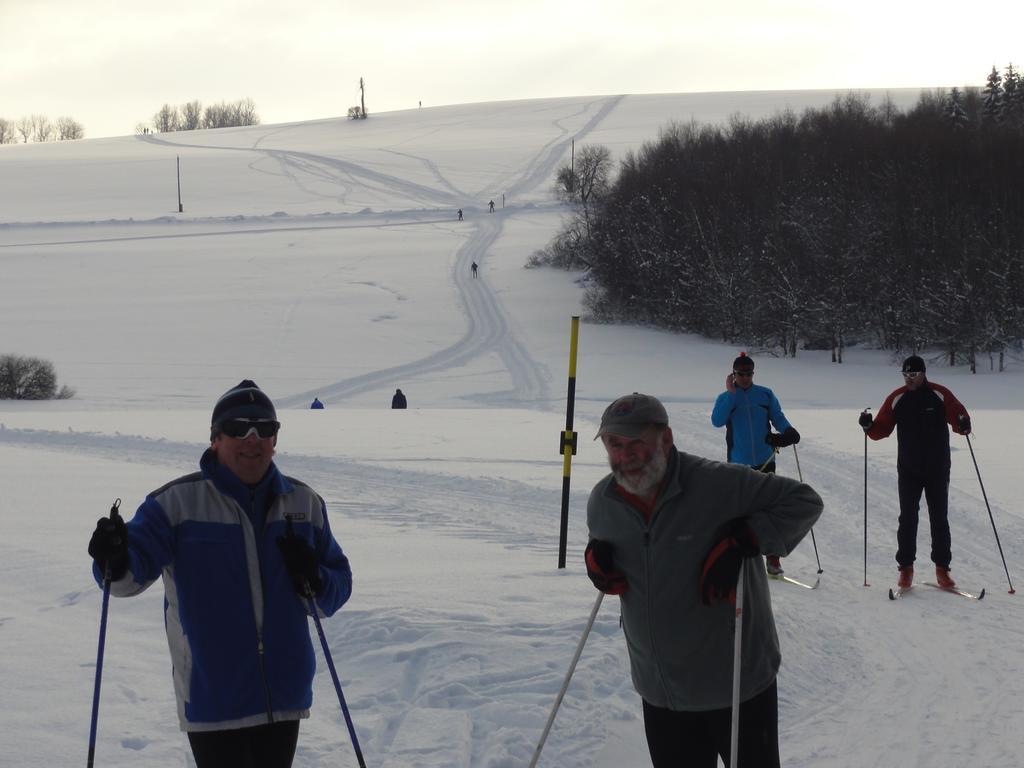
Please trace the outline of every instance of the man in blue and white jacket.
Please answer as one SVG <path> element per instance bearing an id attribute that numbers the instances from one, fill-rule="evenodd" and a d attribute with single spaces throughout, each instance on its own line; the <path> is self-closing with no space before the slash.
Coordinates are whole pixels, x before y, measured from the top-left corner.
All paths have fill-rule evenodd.
<path id="1" fill-rule="evenodd" d="M 181 477 L 150 493 L 127 525 L 118 517 L 100 519 L 89 545 L 96 581 L 102 585 L 108 567 L 114 596 L 139 595 L 160 576 L 165 590 L 165 620 L 181 729 L 187 732 L 197 766 L 254 765 L 289 768 L 297 745 L 299 720 L 309 716 L 315 660 L 307 619 L 312 601 L 321 616 L 332 616 L 352 594 L 349 562 L 331 532 L 323 499 L 305 484 L 281 474 L 272 459 L 280 426 L 272 402 L 254 382 L 245 379 L 218 399 L 211 420 L 211 444 L 200 459 L 200 471 Z"/>
<path id="2" fill-rule="evenodd" d="M 733 362 L 733 371 L 726 378 L 726 390 L 717 397 L 711 416 L 713 427 L 726 426 L 727 462 L 747 465 L 761 472 L 774 473 L 776 469 L 775 456 L 777 449 L 798 443 L 801 437 L 782 412 L 780 402 L 771 389 L 753 383 L 754 360 L 742 352 Z M 783 572 L 779 556 L 772 553 L 765 558 L 768 574 L 781 576 Z"/>

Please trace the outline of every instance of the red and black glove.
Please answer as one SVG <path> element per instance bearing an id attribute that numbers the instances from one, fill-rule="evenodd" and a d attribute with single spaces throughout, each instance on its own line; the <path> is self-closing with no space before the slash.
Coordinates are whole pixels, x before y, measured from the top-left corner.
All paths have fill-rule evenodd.
<path id="1" fill-rule="evenodd" d="M 746 523 L 741 523 L 734 532 L 723 537 L 712 547 L 705 560 L 700 581 L 700 587 L 702 602 L 709 606 L 718 601 L 727 601 L 735 605 L 737 583 L 741 564 L 744 558 L 756 557 L 760 552 L 756 536 Z"/>
<path id="2" fill-rule="evenodd" d="M 597 589 L 609 595 L 622 595 L 627 591 L 628 587 L 624 574 L 614 569 L 611 546 L 608 542 L 597 540 L 590 540 L 585 551 L 585 560 L 588 576 Z"/>

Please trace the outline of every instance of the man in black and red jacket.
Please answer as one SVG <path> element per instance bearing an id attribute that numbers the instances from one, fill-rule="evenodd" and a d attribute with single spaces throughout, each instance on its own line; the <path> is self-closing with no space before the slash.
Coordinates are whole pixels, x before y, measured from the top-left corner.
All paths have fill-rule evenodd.
<path id="1" fill-rule="evenodd" d="M 905 384 L 887 397 L 874 420 L 868 410 L 861 413 L 859 423 L 869 438 L 876 440 L 887 438 L 896 428 L 898 443 L 898 483 L 900 510 L 896 559 L 900 570 L 899 587 L 912 585 L 920 502 L 923 491 L 927 502 L 932 541 L 931 558 L 935 564 L 938 586 L 951 589 L 956 584 L 950 575 L 951 543 L 948 521 L 948 489 L 950 473 L 950 449 L 948 425 L 958 434 L 967 435 L 971 432 L 970 418 L 965 408 L 948 389 L 926 379 L 925 362 L 920 356 L 914 355 L 905 359 L 902 369 Z"/>

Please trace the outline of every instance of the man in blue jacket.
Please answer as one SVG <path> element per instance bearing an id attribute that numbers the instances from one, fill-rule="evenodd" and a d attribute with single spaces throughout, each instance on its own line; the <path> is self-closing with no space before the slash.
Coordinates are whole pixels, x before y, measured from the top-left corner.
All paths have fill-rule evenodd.
<path id="1" fill-rule="evenodd" d="M 726 426 L 727 462 L 747 465 L 761 472 L 774 473 L 776 469 L 775 456 L 777 449 L 798 443 L 800 436 L 783 414 L 779 401 L 771 389 L 753 384 L 754 360 L 742 352 L 734 361 L 732 373 L 726 377 L 726 391 L 718 395 L 710 420 L 715 427 Z M 766 568 L 769 574 L 781 576 L 783 572 L 779 555 L 766 556 Z"/>
<path id="2" fill-rule="evenodd" d="M 272 460 L 280 427 L 272 401 L 254 382 L 245 379 L 218 399 L 211 418 L 211 444 L 200 459 L 200 471 L 179 478 L 149 494 L 127 526 L 119 517 L 100 519 L 88 545 L 98 584 L 109 568 L 112 595 L 139 595 L 160 576 L 165 590 L 165 624 L 171 656 L 180 728 L 187 732 L 197 768 L 227 766 L 290 767 L 297 743 L 300 719 L 309 716 L 315 660 L 307 620 L 310 609 L 330 617 L 351 595 L 351 572 L 347 558 L 332 535 L 323 499 L 301 482 L 281 474 Z"/>

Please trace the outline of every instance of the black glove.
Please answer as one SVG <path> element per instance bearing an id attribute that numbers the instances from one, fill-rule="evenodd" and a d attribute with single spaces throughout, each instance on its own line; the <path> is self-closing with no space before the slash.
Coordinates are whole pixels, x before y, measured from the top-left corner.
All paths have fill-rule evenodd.
<path id="1" fill-rule="evenodd" d="M 717 601 L 728 601 L 735 604 L 737 583 L 742 559 L 758 556 L 760 552 L 756 536 L 745 522 L 741 522 L 736 528 L 735 532 L 724 537 L 713 546 L 705 560 L 700 581 L 701 601 L 708 606 Z"/>
<path id="2" fill-rule="evenodd" d="M 783 433 L 773 433 L 769 431 L 765 438 L 765 442 L 775 448 L 782 448 L 799 443 L 800 439 L 799 433 L 792 427 L 788 427 Z"/>
<path id="3" fill-rule="evenodd" d="M 307 597 L 307 585 L 314 595 L 319 595 L 324 588 L 319 573 L 319 562 L 315 552 L 304 539 L 295 535 L 291 528 L 291 521 L 288 520 L 288 535 L 278 537 L 276 541 L 293 584 L 294 588 L 299 595 Z"/>
<path id="4" fill-rule="evenodd" d="M 609 595 L 622 595 L 629 589 L 624 575 L 614 569 L 612 557 L 612 547 L 608 542 L 597 540 L 591 540 L 585 551 L 585 560 L 588 576 L 597 589 Z"/>
<path id="5" fill-rule="evenodd" d="M 971 433 L 971 421 L 969 416 L 965 413 L 962 413 L 957 416 L 957 421 L 960 434 L 967 436 Z"/>
<path id="6" fill-rule="evenodd" d="M 88 553 L 95 561 L 101 572 L 105 572 L 109 565 L 110 580 L 115 581 L 123 577 L 127 570 L 129 562 L 128 547 L 128 536 L 125 522 L 118 514 L 113 517 L 103 517 L 98 520 L 88 546 Z"/>
<path id="7" fill-rule="evenodd" d="M 869 411 L 865 410 L 860 414 L 858 422 L 865 432 L 869 431 L 873 424 L 873 417 Z"/>

